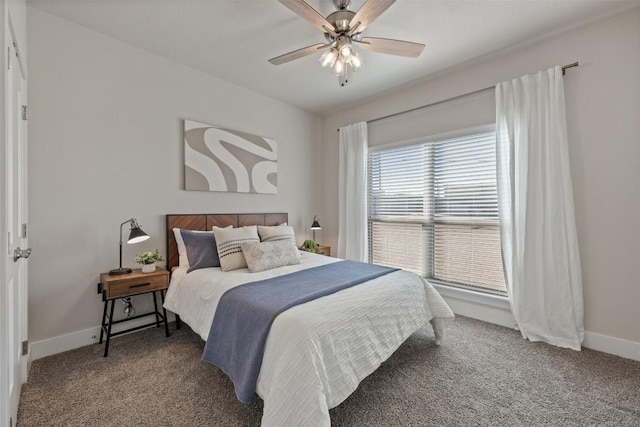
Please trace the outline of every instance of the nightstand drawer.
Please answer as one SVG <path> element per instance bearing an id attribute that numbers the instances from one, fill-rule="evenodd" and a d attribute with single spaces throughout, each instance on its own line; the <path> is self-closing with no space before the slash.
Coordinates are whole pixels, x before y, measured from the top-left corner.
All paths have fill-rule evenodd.
<path id="1" fill-rule="evenodd" d="M 321 254 L 327 256 L 331 256 L 331 247 L 329 246 L 322 245 L 318 245 Z"/>
<path id="2" fill-rule="evenodd" d="M 154 275 L 149 277 L 139 277 L 128 279 L 119 280 L 115 282 L 112 282 L 105 286 L 106 294 L 106 298 L 110 298 L 121 297 L 143 293 L 155 290 L 159 290 L 167 288 L 167 275 Z"/>

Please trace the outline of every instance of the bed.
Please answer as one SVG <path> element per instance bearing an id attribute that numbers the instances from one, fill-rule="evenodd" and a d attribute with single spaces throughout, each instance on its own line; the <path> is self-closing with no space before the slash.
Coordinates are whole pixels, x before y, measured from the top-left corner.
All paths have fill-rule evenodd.
<path id="1" fill-rule="evenodd" d="M 446 328 L 446 319 L 453 318 L 453 313 L 435 289 L 421 277 L 409 272 L 398 270 L 366 282 L 288 309 L 276 317 L 268 333 L 255 391 L 264 401 L 262 427 L 287 426 L 331 426 L 329 410 L 344 401 L 357 387 L 360 381 L 377 369 L 409 336 L 430 322 L 433 327 L 436 344 L 440 344 Z M 340 261 L 323 255 L 301 252 L 301 263 L 250 274 L 246 268 L 225 272 L 218 267 L 197 269 L 188 273 L 186 268 L 180 266 L 176 240 L 172 229 L 207 231 L 215 227 L 260 225 L 277 226 L 288 221 L 287 213 L 269 214 L 223 214 L 167 215 L 167 267 L 172 272 L 170 286 L 165 299 L 165 307 L 176 314 L 206 341 L 219 300 L 226 291 L 244 283 L 263 280 Z"/>

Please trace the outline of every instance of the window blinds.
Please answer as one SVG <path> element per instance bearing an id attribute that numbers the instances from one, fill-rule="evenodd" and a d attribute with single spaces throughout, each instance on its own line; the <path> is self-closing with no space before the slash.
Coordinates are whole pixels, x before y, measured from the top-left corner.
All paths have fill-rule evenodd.
<path id="1" fill-rule="evenodd" d="M 370 262 L 398 267 L 419 273 L 429 278 L 451 283 L 505 291 L 500 248 L 495 162 L 495 131 L 485 131 L 461 137 L 438 141 L 422 143 L 370 152 L 369 159 L 369 244 Z"/>

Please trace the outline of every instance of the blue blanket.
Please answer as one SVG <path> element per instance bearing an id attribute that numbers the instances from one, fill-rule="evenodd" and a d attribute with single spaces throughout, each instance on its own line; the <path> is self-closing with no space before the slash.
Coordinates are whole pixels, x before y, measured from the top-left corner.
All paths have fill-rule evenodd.
<path id="1" fill-rule="evenodd" d="M 219 301 L 205 347 L 202 359 L 222 369 L 230 378 L 234 384 L 236 395 L 241 402 L 248 403 L 253 400 L 267 337 L 272 323 L 279 314 L 292 307 L 342 290 L 395 271 L 395 269 L 353 261 L 340 261 L 281 276 L 238 286 L 226 291 Z"/>

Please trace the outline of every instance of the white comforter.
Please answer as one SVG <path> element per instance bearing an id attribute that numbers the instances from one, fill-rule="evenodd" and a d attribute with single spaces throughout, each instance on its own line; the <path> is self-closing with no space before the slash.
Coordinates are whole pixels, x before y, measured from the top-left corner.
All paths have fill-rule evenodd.
<path id="1" fill-rule="evenodd" d="M 363 284 L 291 308 L 276 318 L 269 333 L 256 391 L 264 401 L 262 427 L 301 426 L 330 426 L 329 410 L 344 401 L 357 387 L 361 380 L 373 372 L 415 331 L 432 321 L 438 344 L 444 333 L 444 324 L 438 319 L 453 318 L 453 313 L 435 289 L 420 276 L 404 271 L 396 271 Z M 304 252 L 301 265 L 283 267 L 258 273 L 249 273 L 247 269 L 223 272 L 218 268 L 195 270 L 187 275 L 184 267 L 174 270 L 164 306 L 178 315 L 206 341 L 219 299 L 226 290 L 243 283 L 260 280 L 336 261 L 339 259 Z"/>

